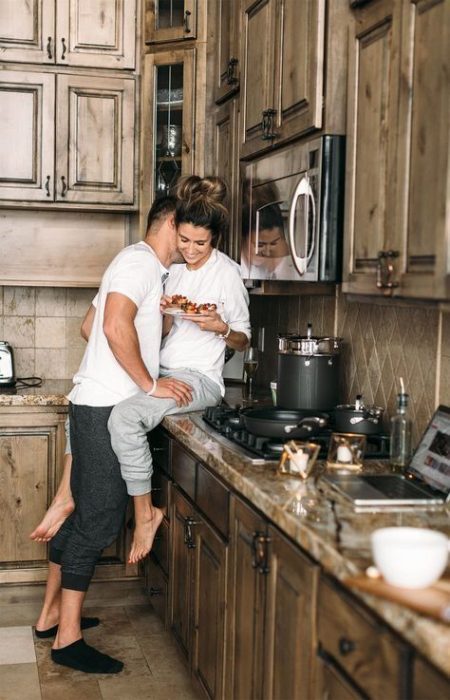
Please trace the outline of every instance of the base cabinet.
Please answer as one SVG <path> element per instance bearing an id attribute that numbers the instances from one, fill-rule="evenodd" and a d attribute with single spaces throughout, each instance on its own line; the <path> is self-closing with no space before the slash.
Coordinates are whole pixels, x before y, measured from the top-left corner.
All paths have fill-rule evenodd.
<path id="1" fill-rule="evenodd" d="M 63 455 L 65 438 L 64 434 L 65 410 L 25 409 L 18 410 L 13 407 L 7 407 L 0 412 L 0 529 L 1 533 L 0 556 L 0 583 L 28 582 L 45 580 L 47 561 L 47 545 L 30 540 L 29 535 L 43 516 L 55 492 L 59 479 Z"/>
<path id="2" fill-rule="evenodd" d="M 206 522 L 199 512 L 175 486 L 173 490 L 172 503 L 172 545 L 169 625 L 174 635 L 190 664 L 194 677 L 203 690 L 206 697 L 215 699 L 223 698 L 225 625 L 225 606 L 227 546 Z"/>
<path id="3" fill-rule="evenodd" d="M 311 697 L 315 656 L 315 613 L 318 573 L 319 568 L 255 511 L 238 499 L 232 499 L 231 557 L 228 604 L 229 612 L 228 641 L 227 698 L 263 698 L 267 700 L 280 700 Z"/>

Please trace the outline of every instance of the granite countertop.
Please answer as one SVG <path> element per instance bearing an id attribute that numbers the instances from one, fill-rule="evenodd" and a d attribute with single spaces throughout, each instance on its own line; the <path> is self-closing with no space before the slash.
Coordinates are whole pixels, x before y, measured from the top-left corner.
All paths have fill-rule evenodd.
<path id="1" fill-rule="evenodd" d="M 73 386 L 72 380 L 43 380 L 41 387 L 30 387 L 17 389 L 17 393 L 0 393 L 0 407 L 5 406 L 68 406 L 68 401 L 66 396 Z"/>
<path id="2" fill-rule="evenodd" d="M 401 511 L 378 510 L 358 512 L 319 478 L 325 467 L 319 463 L 315 466 L 312 477 L 305 482 L 295 478 L 277 475 L 275 462 L 263 466 L 255 465 L 217 441 L 194 423 L 189 414 L 165 417 L 163 424 L 170 434 L 197 456 L 205 464 L 258 509 L 281 530 L 319 562 L 325 571 L 341 581 L 350 576 L 362 573 L 372 562 L 369 536 L 372 531 L 383 526 L 403 526 L 428 527 L 450 534 L 450 506 L 436 507 L 425 510 L 405 508 Z M 358 591 L 351 587 L 352 594 L 359 598 L 436 666 L 450 675 L 450 626 L 415 612 L 410 609 Z M 371 463 L 371 472 L 378 466 Z"/>

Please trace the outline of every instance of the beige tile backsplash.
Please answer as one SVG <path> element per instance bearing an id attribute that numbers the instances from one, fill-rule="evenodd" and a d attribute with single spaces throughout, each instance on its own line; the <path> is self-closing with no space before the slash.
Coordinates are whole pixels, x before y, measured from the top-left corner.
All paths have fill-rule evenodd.
<path id="1" fill-rule="evenodd" d="M 71 379 L 79 364 L 84 351 L 85 343 L 80 335 L 81 322 L 97 290 L 93 289 L 17 287 L 0 287 L 0 339 L 6 340 L 13 346 L 16 371 L 18 377 L 39 376 L 45 379 Z"/>

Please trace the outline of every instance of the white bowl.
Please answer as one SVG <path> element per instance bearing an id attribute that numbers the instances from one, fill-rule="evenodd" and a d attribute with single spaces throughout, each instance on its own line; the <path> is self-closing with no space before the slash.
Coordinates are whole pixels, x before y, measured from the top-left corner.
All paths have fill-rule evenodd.
<path id="1" fill-rule="evenodd" d="M 376 530 L 372 533 L 371 538 L 372 551 L 375 564 L 387 583 L 398 587 L 414 589 L 427 587 L 437 581 L 445 569 L 448 561 L 449 543 L 448 537 L 442 533 L 427 529 L 407 527 L 390 527 Z"/>

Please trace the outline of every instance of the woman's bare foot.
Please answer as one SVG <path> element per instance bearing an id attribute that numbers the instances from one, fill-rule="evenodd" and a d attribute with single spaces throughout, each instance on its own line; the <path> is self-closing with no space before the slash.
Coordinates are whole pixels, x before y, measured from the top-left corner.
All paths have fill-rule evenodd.
<path id="1" fill-rule="evenodd" d="M 69 515 L 74 511 L 75 505 L 73 498 L 71 496 L 62 498 L 55 497 L 40 523 L 30 535 L 30 538 L 38 542 L 47 542 L 52 539 Z"/>
<path id="2" fill-rule="evenodd" d="M 156 532 L 161 524 L 163 517 L 163 511 L 160 509 L 153 506 L 152 509 L 152 517 L 141 520 L 137 522 L 135 528 L 133 536 L 133 540 L 129 557 L 129 563 L 133 564 L 144 558 L 151 550 Z"/>

